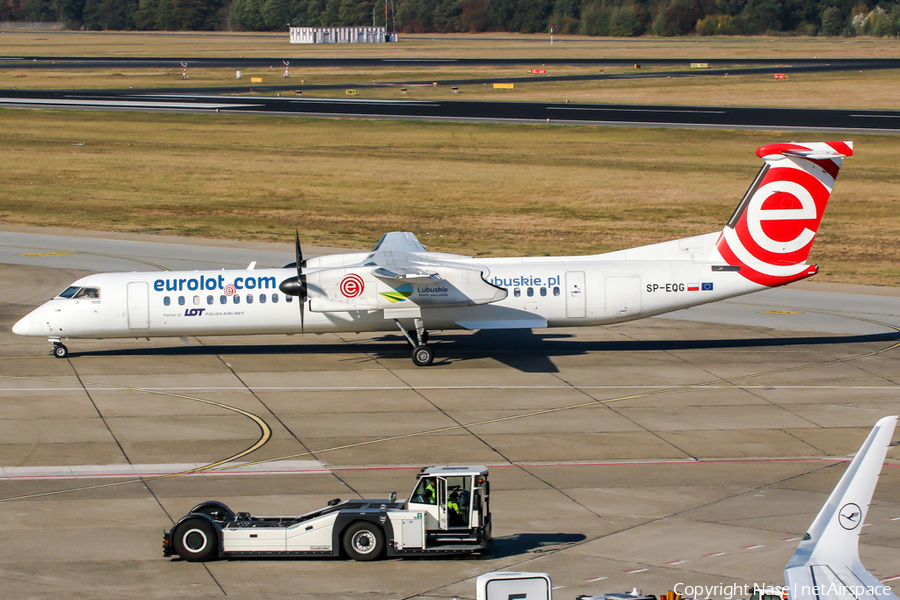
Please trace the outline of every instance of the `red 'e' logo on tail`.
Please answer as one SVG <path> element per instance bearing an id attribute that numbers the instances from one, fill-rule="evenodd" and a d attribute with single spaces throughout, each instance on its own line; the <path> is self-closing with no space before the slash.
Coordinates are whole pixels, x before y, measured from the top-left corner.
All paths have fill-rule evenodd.
<path id="1" fill-rule="evenodd" d="M 835 153 L 833 147 L 828 148 L 836 160 L 819 154 L 815 156 L 804 156 L 814 151 L 809 147 L 790 145 L 763 147 L 757 154 L 766 158 L 767 164 L 740 205 L 717 243 L 717 249 L 729 265 L 740 266 L 740 273 L 751 281 L 768 286 L 785 284 L 815 273 L 815 267 L 805 263 L 827 203 L 839 168 L 842 155 Z M 853 152 L 848 146 L 848 154 Z"/>

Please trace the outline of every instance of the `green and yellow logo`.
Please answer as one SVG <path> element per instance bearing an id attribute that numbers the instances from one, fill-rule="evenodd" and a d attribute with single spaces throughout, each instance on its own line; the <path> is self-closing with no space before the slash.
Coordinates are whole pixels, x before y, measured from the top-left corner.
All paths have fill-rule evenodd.
<path id="1" fill-rule="evenodd" d="M 403 302 L 413 294 L 413 286 L 409 284 L 405 284 L 390 292 L 382 292 L 379 294 L 386 298 L 393 303 Z"/>

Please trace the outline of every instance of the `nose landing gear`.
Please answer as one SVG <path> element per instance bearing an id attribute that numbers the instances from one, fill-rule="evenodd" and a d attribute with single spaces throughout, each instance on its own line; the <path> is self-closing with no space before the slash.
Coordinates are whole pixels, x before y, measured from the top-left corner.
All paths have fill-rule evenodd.
<path id="1" fill-rule="evenodd" d="M 66 346 L 59 341 L 58 339 L 56 340 L 51 339 L 52 345 L 53 343 L 51 354 L 57 358 L 62 359 L 66 358 L 69 352 Z"/>

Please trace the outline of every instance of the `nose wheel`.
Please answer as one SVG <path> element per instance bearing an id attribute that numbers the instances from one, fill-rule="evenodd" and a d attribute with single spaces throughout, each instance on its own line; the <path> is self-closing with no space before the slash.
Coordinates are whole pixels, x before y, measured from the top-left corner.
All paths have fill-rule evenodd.
<path id="1" fill-rule="evenodd" d="M 63 359 L 67 357 L 69 353 L 68 348 L 63 344 L 58 342 L 54 342 L 51 354 L 57 358 Z"/>

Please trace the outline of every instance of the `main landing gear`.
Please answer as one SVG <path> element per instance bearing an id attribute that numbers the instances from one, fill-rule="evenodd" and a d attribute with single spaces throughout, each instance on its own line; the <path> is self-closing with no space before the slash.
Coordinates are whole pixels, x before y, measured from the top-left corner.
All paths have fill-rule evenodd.
<path id="1" fill-rule="evenodd" d="M 63 359 L 67 357 L 69 353 L 67 347 L 58 340 L 54 340 L 50 339 L 53 345 L 52 347 L 51 354 L 57 358 Z"/>
<path id="2" fill-rule="evenodd" d="M 399 321 L 395 319 L 395 322 L 409 343 L 413 347 L 412 360 L 415 365 L 422 367 L 431 365 L 434 359 L 434 352 L 430 347 L 426 345 L 428 337 L 428 332 L 424 330 L 424 325 L 421 318 L 414 319 L 415 327 L 415 331 L 409 331 L 404 328 Z"/>

